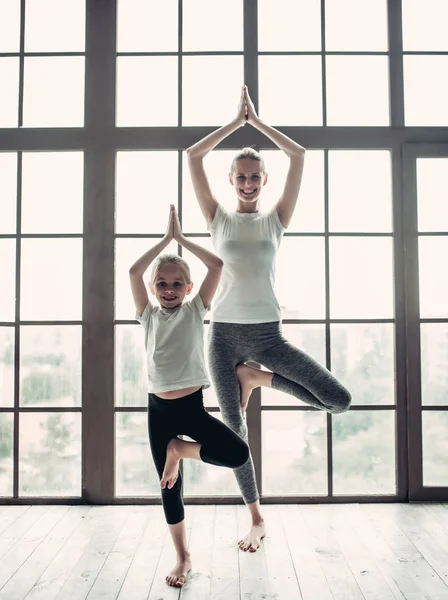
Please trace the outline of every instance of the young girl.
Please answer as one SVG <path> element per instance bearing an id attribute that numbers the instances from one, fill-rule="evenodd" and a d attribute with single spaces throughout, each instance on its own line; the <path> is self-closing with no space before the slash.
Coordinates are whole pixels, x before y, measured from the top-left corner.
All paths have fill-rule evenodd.
<path id="1" fill-rule="evenodd" d="M 247 87 L 243 85 L 237 116 L 232 122 L 217 130 L 187 149 L 189 167 L 197 198 L 211 234 L 217 254 L 224 260 L 223 274 L 217 295 L 209 330 L 209 359 L 210 369 L 224 422 L 243 438 L 247 440 L 247 430 L 244 415 L 251 392 L 255 387 L 264 386 L 283 391 L 317 408 L 334 413 L 348 411 L 351 401 L 350 394 L 328 370 L 303 352 L 292 345 L 282 336 L 280 307 L 274 289 L 276 255 L 284 230 L 288 227 L 294 211 L 301 183 L 305 152 L 304 148 L 260 119 L 250 98 Z M 290 164 L 283 192 L 275 207 L 267 213 L 261 213 L 259 205 L 260 194 L 268 179 L 264 163 L 256 151 L 246 148 L 236 156 L 232 163 L 229 177 L 237 199 L 236 211 L 228 212 L 219 204 L 210 188 L 203 164 L 203 157 L 229 135 L 247 122 L 271 139 L 288 157 Z M 241 550 L 256 551 L 265 533 L 264 521 L 260 511 L 259 497 L 252 460 L 235 470 L 239 486 L 252 518 L 251 531 L 239 543 Z M 258 370 L 246 365 L 246 361 L 254 361 L 266 367 L 269 371 Z"/>
<path id="2" fill-rule="evenodd" d="M 191 567 L 190 554 L 187 547 L 179 465 L 181 458 L 193 458 L 215 465 L 235 468 L 244 464 L 249 458 L 249 448 L 241 438 L 224 424 L 207 413 L 203 405 L 202 389 L 210 386 L 204 363 L 203 333 L 203 321 L 219 282 L 223 263 L 218 257 L 182 236 L 176 211 L 171 204 L 168 226 L 164 238 L 136 261 L 130 269 L 130 281 L 137 313 L 135 318 L 145 327 L 145 341 L 148 359 L 149 390 L 148 399 L 148 430 L 153 459 L 161 481 L 163 508 L 177 554 L 177 564 L 165 579 L 169 585 L 180 587 L 184 585 Z M 173 238 L 180 244 L 197 256 L 206 266 L 208 271 L 199 291 L 192 300 L 184 302 L 185 297 L 191 293 L 193 286 L 188 265 L 181 257 L 171 254 L 159 256 L 153 267 L 150 282 L 150 290 L 160 304 L 160 308 L 150 303 L 142 276 L 148 267 Z M 182 433 L 197 441 L 189 442 L 177 438 Z"/>

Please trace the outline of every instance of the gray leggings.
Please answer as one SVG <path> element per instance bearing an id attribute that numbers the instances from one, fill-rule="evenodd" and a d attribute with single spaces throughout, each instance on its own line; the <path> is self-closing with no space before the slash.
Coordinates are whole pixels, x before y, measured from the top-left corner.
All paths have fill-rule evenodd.
<path id="1" fill-rule="evenodd" d="M 235 368 L 238 364 L 250 361 L 257 362 L 273 372 L 272 388 L 285 392 L 314 407 L 334 414 L 346 411 L 350 408 L 351 400 L 350 394 L 330 372 L 309 356 L 289 343 L 282 335 L 280 322 L 272 322 L 252 324 L 241 324 L 210 322 L 208 343 L 209 349 L 209 367 L 224 422 L 247 443 L 248 439 L 247 427 L 240 408 L 240 390 Z M 259 499 L 252 459 L 250 455 L 247 462 L 234 470 L 241 492 L 246 503 L 252 503 Z"/>

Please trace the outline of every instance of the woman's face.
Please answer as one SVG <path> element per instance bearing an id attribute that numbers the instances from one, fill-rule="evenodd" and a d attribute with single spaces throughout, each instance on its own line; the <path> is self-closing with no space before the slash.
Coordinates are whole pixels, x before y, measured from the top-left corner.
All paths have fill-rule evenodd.
<path id="1" fill-rule="evenodd" d="M 234 172 L 229 174 L 229 179 L 231 183 L 235 188 L 238 200 L 242 201 L 245 205 L 251 205 L 258 200 L 263 187 L 266 183 L 267 179 L 267 174 L 263 173 L 261 162 L 250 158 L 244 158 L 236 162 Z"/>

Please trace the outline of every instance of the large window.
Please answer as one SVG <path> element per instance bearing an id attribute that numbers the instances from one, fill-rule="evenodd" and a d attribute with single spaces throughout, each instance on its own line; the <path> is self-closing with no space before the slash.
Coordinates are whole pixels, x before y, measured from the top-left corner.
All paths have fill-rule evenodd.
<path id="1" fill-rule="evenodd" d="M 308 148 L 298 207 L 279 250 L 276 289 L 281 306 L 285 336 L 336 374 L 354 396 L 351 412 L 333 417 L 268 388 L 254 391 L 248 414 L 251 448 L 262 499 L 371 499 L 375 496 L 404 499 L 447 495 L 448 473 L 443 457 L 448 450 L 447 301 L 441 262 L 447 251 L 446 192 L 448 97 L 442 74 L 447 71 L 446 3 L 442 0 L 360 2 L 356 0 L 237 0 L 215 3 L 204 0 L 64 0 L 4 0 L 0 6 L 0 282 L 0 496 L 19 502 L 47 497 L 108 502 L 158 502 L 159 487 L 148 444 L 146 420 L 147 387 L 142 327 L 135 322 L 127 271 L 134 260 L 163 235 L 170 202 L 177 206 L 185 235 L 211 249 L 212 244 L 191 185 L 184 149 L 236 116 L 240 86 L 246 82 L 261 118 Z M 262 196 L 262 210 L 269 210 L 279 198 L 288 166 L 287 157 L 252 127 L 240 128 L 205 159 L 212 190 L 227 209 L 236 203 L 227 175 L 235 149 L 252 144 L 263 152 L 270 178 Z M 239 494 L 233 472 L 186 460 L 183 466 L 185 496 L 219 501 Z M 201 262 L 185 251 L 197 287 L 206 272 Z M 207 409 L 221 418 L 213 387 L 204 393 Z M 168 251 L 183 252 L 173 241 Z"/>

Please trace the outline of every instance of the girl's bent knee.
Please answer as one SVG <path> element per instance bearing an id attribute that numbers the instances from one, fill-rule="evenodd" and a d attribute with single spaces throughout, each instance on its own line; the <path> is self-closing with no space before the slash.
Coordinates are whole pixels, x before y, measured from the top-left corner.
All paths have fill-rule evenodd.
<path id="1" fill-rule="evenodd" d="M 235 453 L 235 462 L 232 468 L 237 468 L 243 465 L 248 461 L 250 454 L 249 446 L 241 439 L 241 444 L 238 445 L 238 449 Z"/>

